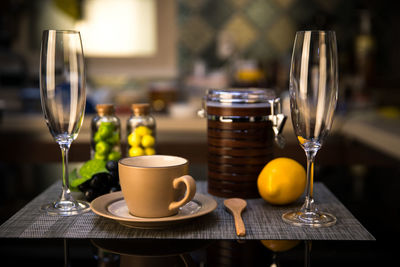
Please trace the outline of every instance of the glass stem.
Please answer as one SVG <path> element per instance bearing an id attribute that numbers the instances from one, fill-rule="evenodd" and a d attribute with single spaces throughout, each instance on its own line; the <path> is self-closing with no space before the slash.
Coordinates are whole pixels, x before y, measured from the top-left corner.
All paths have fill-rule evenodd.
<path id="1" fill-rule="evenodd" d="M 313 190 L 314 170 L 314 162 L 317 151 L 318 150 L 306 150 L 307 162 L 307 180 L 306 187 L 305 202 L 303 206 L 303 209 L 307 212 L 312 212 L 316 210 L 314 203 L 313 194 Z"/>
<path id="2" fill-rule="evenodd" d="M 68 154 L 70 146 L 70 143 L 63 143 L 65 144 L 60 144 L 60 146 L 62 154 L 62 169 L 63 173 L 62 180 L 62 193 L 60 199 L 62 201 L 74 201 L 71 195 L 71 193 L 69 187 L 69 181 L 68 162 Z"/>
<path id="3" fill-rule="evenodd" d="M 68 239 L 64 239 L 64 267 L 69 267 L 71 266 L 69 258 L 70 255 L 69 250 L 69 243 Z"/>
<path id="4" fill-rule="evenodd" d="M 311 255 L 312 245 L 312 241 L 310 240 L 306 240 L 305 243 L 305 262 L 304 266 L 306 267 L 310 267 L 311 265 Z"/>

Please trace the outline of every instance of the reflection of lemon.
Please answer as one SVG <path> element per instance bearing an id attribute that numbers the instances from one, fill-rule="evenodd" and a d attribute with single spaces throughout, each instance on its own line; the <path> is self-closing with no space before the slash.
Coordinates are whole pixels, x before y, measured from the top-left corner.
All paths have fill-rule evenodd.
<path id="1" fill-rule="evenodd" d="M 294 160 L 287 158 L 276 158 L 268 163 L 259 174 L 257 182 L 258 190 L 262 198 L 271 204 L 284 205 L 296 201 L 302 194 L 306 184 L 306 173 L 304 167 Z"/>
<path id="2" fill-rule="evenodd" d="M 300 144 L 305 144 L 307 141 L 308 140 L 300 136 L 298 136 L 298 140 Z"/>
<path id="3" fill-rule="evenodd" d="M 146 148 L 145 151 L 145 155 L 154 155 L 155 153 L 155 149 L 150 147 L 151 148 Z"/>
<path id="4" fill-rule="evenodd" d="M 135 147 L 139 146 L 141 142 L 141 137 L 138 135 L 134 133 L 131 133 L 128 137 L 128 142 L 130 146 Z"/>
<path id="5" fill-rule="evenodd" d="M 148 135 L 152 134 L 152 130 L 145 126 L 138 126 L 134 131 L 134 133 L 140 136 Z"/>
<path id="6" fill-rule="evenodd" d="M 289 250 L 296 246 L 300 243 L 300 240 L 260 240 L 263 245 L 269 249 L 274 252 L 281 252 Z"/>
<path id="7" fill-rule="evenodd" d="M 153 147 L 155 143 L 155 140 L 153 136 L 149 135 L 144 135 L 142 138 L 142 139 L 141 143 L 143 147 L 147 148 L 148 147 Z"/>
<path id="8" fill-rule="evenodd" d="M 140 156 L 144 155 L 144 150 L 140 147 L 133 147 L 129 149 L 129 156 L 131 157 Z"/>

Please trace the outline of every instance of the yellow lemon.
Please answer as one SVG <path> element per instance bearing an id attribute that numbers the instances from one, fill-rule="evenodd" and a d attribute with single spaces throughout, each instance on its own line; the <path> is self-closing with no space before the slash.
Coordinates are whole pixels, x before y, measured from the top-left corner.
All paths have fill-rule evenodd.
<path id="1" fill-rule="evenodd" d="M 137 126 L 139 127 L 135 128 L 134 133 L 137 135 L 141 136 L 148 135 L 152 134 L 152 130 L 145 126 Z"/>
<path id="2" fill-rule="evenodd" d="M 289 250 L 296 246 L 300 243 L 300 240 L 260 240 L 263 245 L 269 249 L 274 252 L 281 252 Z"/>
<path id="3" fill-rule="evenodd" d="M 271 204 L 284 205 L 291 203 L 298 199 L 302 194 L 305 188 L 306 182 L 306 173 L 304 167 L 293 159 L 281 157 L 270 161 L 259 174 L 257 182 L 258 190 L 262 198 Z"/>
<path id="4" fill-rule="evenodd" d="M 154 155 L 155 153 L 155 149 L 150 147 L 149 148 L 145 148 L 145 155 Z"/>
<path id="5" fill-rule="evenodd" d="M 129 156 L 131 157 L 140 156 L 144 155 L 144 150 L 140 147 L 133 147 L 129 149 Z"/>
<path id="6" fill-rule="evenodd" d="M 128 138 L 128 144 L 132 147 L 138 147 L 141 143 L 142 139 L 141 141 L 141 136 L 138 135 L 134 133 L 132 133 L 128 136 L 127 140 Z"/>
<path id="7" fill-rule="evenodd" d="M 155 138 L 153 136 L 149 135 L 144 135 L 142 138 L 142 139 L 141 143 L 143 147 L 147 148 L 149 147 L 153 147 L 155 143 Z"/>

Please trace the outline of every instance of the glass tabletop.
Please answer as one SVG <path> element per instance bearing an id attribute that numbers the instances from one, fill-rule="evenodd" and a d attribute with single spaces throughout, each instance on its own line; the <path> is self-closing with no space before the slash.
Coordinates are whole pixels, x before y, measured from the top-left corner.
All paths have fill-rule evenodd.
<path id="1" fill-rule="evenodd" d="M 376 209 L 380 208 L 392 212 L 394 218 L 398 218 L 398 212 L 394 208 L 399 195 L 395 193 L 398 183 L 399 167 L 387 166 L 372 166 L 365 168 L 358 166 L 323 166 L 318 171 L 318 177 L 324 177 L 323 182 L 346 207 L 371 233 L 378 241 L 311 241 L 301 240 L 290 246 L 291 241 L 280 251 L 274 251 L 273 242 L 257 240 L 208 240 L 190 239 L 186 240 L 166 239 L 162 240 L 152 239 L 126 239 L 122 240 L 92 238 L 88 239 L 58 238 L 54 239 L 50 238 L 0 238 L 0 258 L 3 264 L 12 263 L 14 267 L 35 263 L 45 266 L 59 266 L 65 263 L 70 264 L 64 266 L 128 266 L 134 259 L 137 266 L 190 266 L 356 266 L 381 266 L 394 260 L 396 253 L 396 246 L 390 245 L 396 242 L 399 235 L 399 230 L 396 224 L 386 221 L 382 221 L 371 213 L 371 209 Z M 51 164 L 41 164 L 30 167 L 30 174 L 37 182 L 33 187 L 36 191 L 27 196 L 29 202 L 32 198 L 41 193 L 56 180 L 45 180 L 49 173 L 59 173 L 59 167 Z M 191 172 L 200 175 L 204 175 L 204 166 L 193 164 Z M 145 265 L 142 258 L 150 260 L 151 265 Z M 151 262 L 152 257 L 162 263 Z M 24 206 L 18 200 L 14 204 Z M 1 217 L 4 222 L 9 217 Z M 380 204 L 378 208 L 376 199 Z"/>
<path id="2" fill-rule="evenodd" d="M 272 266 L 383 266 L 391 260 L 384 252 L 379 249 L 377 242 L 367 241 L 323 241 L 249 240 L 244 241 L 230 240 L 183 240 L 169 239 L 165 240 L 133 239 L 120 240 L 116 239 L 0 239 L 0 252 L 2 264 L 16 266 L 25 266 L 34 263 L 43 266 L 90 266 Z"/>

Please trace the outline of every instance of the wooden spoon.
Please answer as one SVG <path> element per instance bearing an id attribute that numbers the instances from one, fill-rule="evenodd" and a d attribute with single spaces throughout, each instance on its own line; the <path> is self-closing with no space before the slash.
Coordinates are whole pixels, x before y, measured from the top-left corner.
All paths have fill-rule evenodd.
<path id="1" fill-rule="evenodd" d="M 236 231 L 237 236 L 245 236 L 246 232 L 245 227 L 243 220 L 241 216 L 242 211 L 246 208 L 247 204 L 248 203 L 244 200 L 239 198 L 232 198 L 224 200 L 224 204 L 226 208 L 230 211 L 234 218 Z"/>

